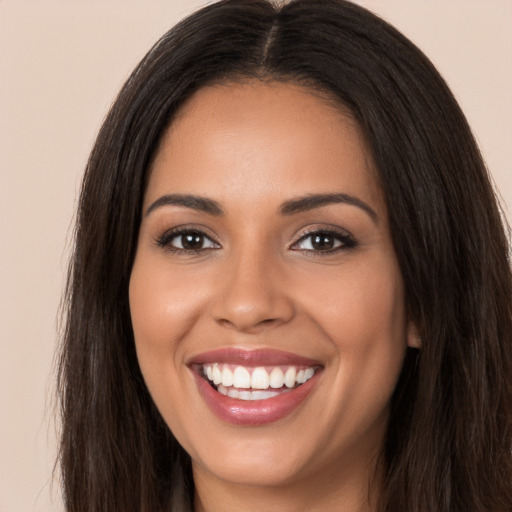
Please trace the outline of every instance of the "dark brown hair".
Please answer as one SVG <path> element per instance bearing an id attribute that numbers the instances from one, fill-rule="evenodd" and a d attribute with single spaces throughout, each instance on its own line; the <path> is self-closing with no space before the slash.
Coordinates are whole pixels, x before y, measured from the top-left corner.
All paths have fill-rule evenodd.
<path id="1" fill-rule="evenodd" d="M 512 287 L 508 244 L 489 177 L 467 122 L 442 78 L 423 54 L 391 26 L 360 7 L 343 0 L 294 0 L 279 7 L 265 0 L 225 1 L 206 7 L 178 24 L 151 49 L 125 84 L 105 120 L 91 154 L 83 182 L 77 220 L 75 245 L 66 294 L 66 323 L 60 362 L 59 385 L 63 418 L 60 457 L 67 511 L 191 511 L 193 487 L 189 457 L 180 447 L 155 408 L 138 367 L 129 312 L 128 285 L 136 247 L 144 189 L 149 167 L 163 133 L 184 101 L 205 84 L 249 78 L 297 82 L 330 94 L 359 121 L 387 201 L 394 245 L 405 284 L 407 307 L 423 338 L 421 353 L 409 353 L 393 400 L 388 434 L 381 458 L 383 468 L 379 506 L 380 512 L 455 512 L 504 511 L 512 509 Z"/>

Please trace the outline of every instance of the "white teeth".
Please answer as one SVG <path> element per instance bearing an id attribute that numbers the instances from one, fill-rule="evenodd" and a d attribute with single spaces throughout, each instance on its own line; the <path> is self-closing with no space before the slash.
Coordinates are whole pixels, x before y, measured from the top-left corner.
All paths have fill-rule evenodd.
<path id="1" fill-rule="evenodd" d="M 293 367 L 289 367 L 284 376 L 284 384 L 285 384 L 287 388 L 293 388 L 295 385 L 296 373 L 296 369 Z"/>
<path id="2" fill-rule="evenodd" d="M 279 368 L 275 367 L 271 372 L 269 378 L 270 387 L 276 389 L 283 387 L 284 383 L 284 376 L 283 371 Z"/>
<path id="3" fill-rule="evenodd" d="M 239 392 L 237 389 L 230 387 L 227 391 L 227 396 L 233 398 L 239 398 Z"/>
<path id="4" fill-rule="evenodd" d="M 251 388 L 263 390 L 269 388 L 269 376 L 266 370 L 262 367 L 254 368 L 251 378 Z"/>
<path id="5" fill-rule="evenodd" d="M 222 381 L 222 375 L 218 364 L 216 362 L 213 366 L 212 372 L 213 382 L 216 385 L 220 384 Z"/>
<path id="6" fill-rule="evenodd" d="M 203 375 L 216 386 L 219 392 L 230 397 L 245 400 L 259 400 L 266 399 L 305 383 L 316 373 L 314 367 L 303 368 L 299 370 L 294 366 L 284 367 L 274 367 L 270 373 L 263 367 L 257 367 L 251 370 L 243 366 L 236 366 L 233 371 L 233 365 L 215 363 L 203 365 Z M 261 392 L 240 390 L 257 390 L 262 390 Z M 279 388 L 280 392 L 272 391 Z"/>
<path id="7" fill-rule="evenodd" d="M 233 382 L 233 373 L 229 368 L 229 367 L 225 365 L 222 372 L 222 385 L 226 387 L 232 386 Z"/>
<path id="8" fill-rule="evenodd" d="M 229 389 L 222 385 L 218 385 L 217 391 L 222 395 L 247 401 L 251 400 L 252 401 L 263 400 L 277 396 L 282 393 L 275 391 L 264 391 L 260 390 L 252 391 L 239 391 L 231 387 Z"/>
<path id="9" fill-rule="evenodd" d="M 274 397 L 279 395 L 280 393 L 276 391 L 253 391 L 252 394 L 252 400 L 265 400 L 265 399 Z"/>
<path id="10" fill-rule="evenodd" d="M 297 374 L 296 376 L 296 380 L 298 384 L 303 384 L 305 381 L 305 371 L 301 369 Z"/>
<path id="11" fill-rule="evenodd" d="M 248 370 L 241 366 L 237 366 L 233 374 L 233 386 L 237 388 L 251 388 L 251 376 Z"/>

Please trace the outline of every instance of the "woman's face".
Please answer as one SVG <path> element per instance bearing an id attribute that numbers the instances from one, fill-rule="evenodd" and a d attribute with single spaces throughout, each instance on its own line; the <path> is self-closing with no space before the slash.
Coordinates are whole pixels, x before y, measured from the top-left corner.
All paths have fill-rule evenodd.
<path id="1" fill-rule="evenodd" d="M 144 203 L 137 251 L 130 282 L 130 305 L 139 364 L 152 397 L 174 435 L 192 458 L 196 478 L 274 486 L 309 479 L 360 475 L 369 471 L 382 442 L 388 418 L 389 401 L 400 372 L 406 346 L 414 344 L 414 328 L 407 320 L 402 279 L 391 240 L 385 203 L 357 124 L 317 93 L 289 84 L 255 82 L 204 87 L 184 106 L 163 139 L 152 168 Z"/>

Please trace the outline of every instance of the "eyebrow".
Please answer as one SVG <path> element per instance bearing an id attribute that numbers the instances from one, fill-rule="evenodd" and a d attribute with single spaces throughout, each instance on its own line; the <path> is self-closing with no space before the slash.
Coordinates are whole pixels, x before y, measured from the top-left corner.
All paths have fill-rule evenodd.
<path id="1" fill-rule="evenodd" d="M 378 214 L 368 204 L 354 196 L 342 193 L 337 193 L 333 194 L 313 194 L 289 200 L 283 203 L 278 210 L 280 215 L 287 216 L 325 206 L 332 204 L 342 203 L 358 207 L 367 213 L 374 222 L 378 223 Z M 222 216 L 224 213 L 219 203 L 214 200 L 204 197 L 186 194 L 167 194 L 154 201 L 147 209 L 145 215 L 147 216 L 156 209 L 165 206 L 180 206 L 204 212 L 211 215 L 218 216 Z"/>
<path id="2" fill-rule="evenodd" d="M 176 206 L 180 206 L 204 212 L 211 215 L 218 216 L 223 215 L 223 211 L 219 203 L 211 199 L 199 196 L 178 194 L 169 194 L 160 197 L 149 206 L 145 214 L 147 216 L 152 212 L 158 208 L 169 205 Z"/>
<path id="3" fill-rule="evenodd" d="M 287 201 L 280 206 L 279 213 L 282 215 L 287 216 L 332 204 L 342 203 L 357 207 L 366 212 L 376 224 L 378 221 L 378 214 L 367 203 L 356 197 L 342 193 L 337 193 L 333 194 L 314 194 L 301 197 Z"/>

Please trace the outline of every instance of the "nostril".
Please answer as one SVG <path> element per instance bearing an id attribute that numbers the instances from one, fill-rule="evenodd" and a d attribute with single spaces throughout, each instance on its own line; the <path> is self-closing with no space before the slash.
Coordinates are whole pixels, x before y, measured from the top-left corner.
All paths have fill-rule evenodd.
<path id="1" fill-rule="evenodd" d="M 288 321 L 290 317 L 285 317 L 259 318 L 256 316 L 244 315 L 246 316 L 239 316 L 235 317 L 231 316 L 229 318 L 225 317 L 218 318 L 217 322 L 224 327 L 237 330 L 241 332 L 257 332 L 261 330 L 277 326 Z"/>
<path id="2" fill-rule="evenodd" d="M 245 321 L 239 318 L 235 319 L 219 318 L 218 322 L 226 327 L 241 329 L 254 327 L 261 326 L 265 326 L 273 324 L 278 322 L 278 318 L 269 318 L 261 320 L 255 320 L 245 319 Z"/>

